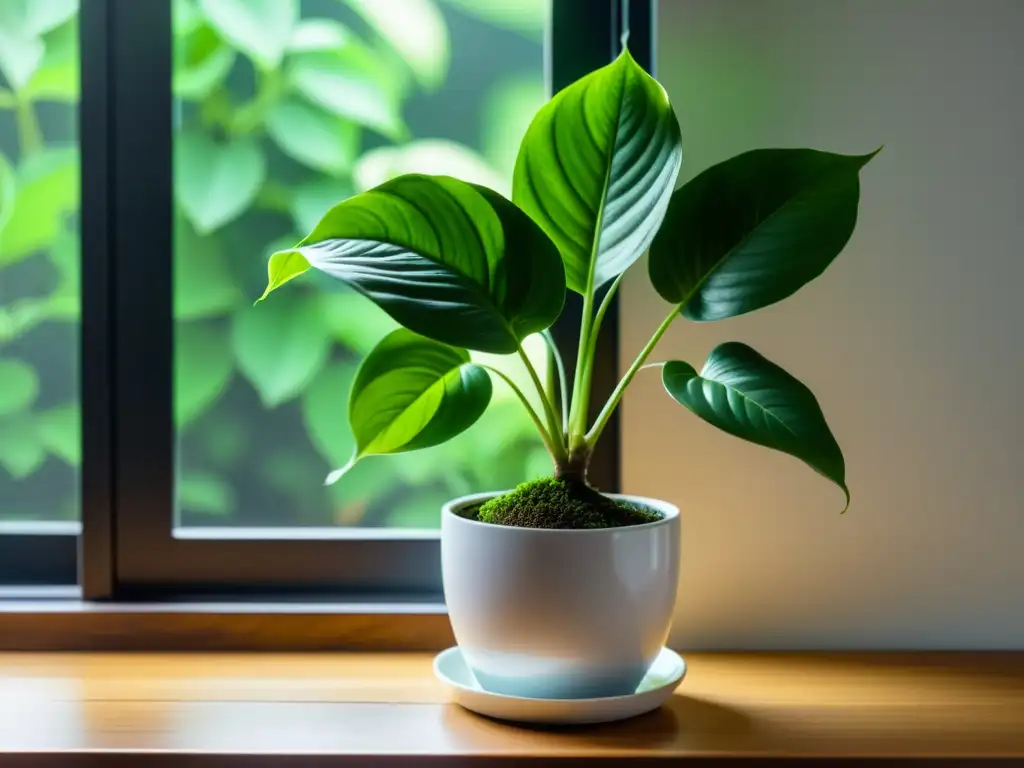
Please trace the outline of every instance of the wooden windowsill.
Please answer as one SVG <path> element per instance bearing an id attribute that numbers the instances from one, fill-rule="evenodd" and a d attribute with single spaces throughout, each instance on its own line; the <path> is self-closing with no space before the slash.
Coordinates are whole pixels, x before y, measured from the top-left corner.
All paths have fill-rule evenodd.
<path id="1" fill-rule="evenodd" d="M 190 766 L 454 765 L 477 764 L 527 757 L 638 760 L 678 757 L 775 758 L 1015 758 L 1024 764 L 1024 654 L 688 654 L 688 676 L 669 704 L 655 713 L 613 725 L 570 729 L 536 729 L 485 720 L 450 704 L 431 674 L 432 654 L 0 654 L 0 765 L 123 766 L 171 765 L 187 755 Z"/>

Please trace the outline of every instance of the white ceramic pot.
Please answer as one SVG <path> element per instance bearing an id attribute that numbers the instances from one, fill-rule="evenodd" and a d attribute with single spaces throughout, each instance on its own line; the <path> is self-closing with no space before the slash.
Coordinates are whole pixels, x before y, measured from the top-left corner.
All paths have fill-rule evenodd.
<path id="1" fill-rule="evenodd" d="M 661 512 L 663 519 L 642 525 L 590 530 L 533 529 L 489 524 L 460 517 L 456 511 L 489 499 L 496 494 L 482 494 L 458 498 L 445 506 L 442 517 L 441 549 L 444 592 L 455 637 L 471 670 L 485 690 L 509 695 L 542 698 L 586 698 L 632 694 L 661 650 L 668 634 L 676 596 L 679 566 L 680 527 L 678 508 L 666 502 L 640 497 L 619 495 L 614 497 Z"/>

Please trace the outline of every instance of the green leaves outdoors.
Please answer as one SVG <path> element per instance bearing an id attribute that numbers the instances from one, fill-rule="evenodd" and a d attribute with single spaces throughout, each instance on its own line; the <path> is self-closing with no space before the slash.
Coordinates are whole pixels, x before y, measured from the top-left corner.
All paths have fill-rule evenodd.
<path id="1" fill-rule="evenodd" d="M 178 204 L 200 235 L 214 231 L 237 217 L 247 209 L 254 199 L 265 179 L 266 171 L 264 156 L 253 142 L 243 138 L 221 144 L 204 135 L 184 134 L 177 138 L 175 149 L 175 191 Z"/>
<path id="2" fill-rule="evenodd" d="M 720 320 L 749 312 L 784 299 L 824 271 L 847 243 L 856 223 L 859 194 L 859 170 L 875 155 L 849 156 L 806 149 L 754 150 L 713 166 L 679 189 L 672 197 L 664 225 L 651 246 L 649 265 L 650 280 L 664 300 L 681 306 L 682 314 L 693 321 Z"/>
<path id="3" fill-rule="evenodd" d="M 714 349 L 699 374 L 686 362 L 672 361 L 664 365 L 662 375 L 664 386 L 672 397 L 702 419 L 728 433 L 753 443 L 785 452 L 802 460 L 842 489 L 849 505 L 849 493 L 845 480 L 845 465 L 843 455 L 827 424 L 815 397 L 805 385 L 746 345 L 730 341 Z"/>
<path id="4" fill-rule="evenodd" d="M 357 372 L 349 398 L 349 421 L 356 440 L 355 454 L 346 466 L 331 473 L 326 480 L 327 485 L 334 483 L 361 458 L 368 455 L 397 453 L 440 445 L 469 427 L 485 412 L 492 393 L 490 377 L 484 369 L 471 363 L 468 352 L 421 337 L 405 329 L 397 329 L 384 338 L 365 359 Z"/>
<path id="5" fill-rule="evenodd" d="M 436 341 L 486 352 L 515 353 L 526 335 L 548 328 L 559 315 L 564 299 L 564 276 L 557 250 L 535 223 L 519 209 L 494 191 L 444 176 L 405 175 L 334 206 L 298 247 L 273 254 L 268 267 L 269 282 L 264 296 L 311 266 L 348 283 L 370 298 L 406 328 Z"/>
<path id="6" fill-rule="evenodd" d="M 663 88 L 624 51 L 612 64 L 597 70 L 564 89 L 537 113 L 523 140 L 514 174 L 513 200 L 532 217 L 557 244 L 565 265 L 567 287 L 585 296 L 624 271 L 640 257 L 651 242 L 663 218 L 680 167 L 682 155 L 679 126 Z"/>

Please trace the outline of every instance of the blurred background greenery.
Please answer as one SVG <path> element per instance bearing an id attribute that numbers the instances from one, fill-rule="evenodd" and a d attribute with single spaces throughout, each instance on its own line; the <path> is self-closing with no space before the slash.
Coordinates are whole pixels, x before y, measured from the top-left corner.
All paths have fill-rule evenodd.
<path id="1" fill-rule="evenodd" d="M 174 0 L 175 187 L 174 296 L 175 326 L 175 418 L 178 430 L 178 524 L 189 526 L 305 526 L 342 525 L 435 528 L 441 502 L 458 494 L 506 487 L 551 471 L 549 460 L 530 422 L 507 388 L 496 385 L 494 403 L 479 423 L 457 440 L 435 449 L 367 460 L 335 487 L 322 487 L 325 473 L 348 460 L 353 445 L 345 418 L 348 388 L 359 360 L 394 324 L 370 302 L 328 278 L 305 277 L 254 310 L 251 303 L 264 287 L 268 253 L 303 237 L 330 205 L 403 172 L 449 173 L 508 193 L 519 138 L 545 96 L 543 59 L 550 0 Z M 3 0 L 0 4 L 0 358 L 0 519 L 67 519 L 77 516 L 78 160 L 74 128 L 77 99 L 77 0 Z M 544 345 L 532 338 L 530 355 L 545 366 Z M 523 375 L 514 359 L 498 361 L 516 378 Z"/>

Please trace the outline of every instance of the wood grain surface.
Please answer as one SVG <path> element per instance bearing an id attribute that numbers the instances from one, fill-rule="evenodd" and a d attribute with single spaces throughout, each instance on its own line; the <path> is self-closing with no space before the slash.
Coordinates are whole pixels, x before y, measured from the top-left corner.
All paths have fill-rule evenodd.
<path id="1" fill-rule="evenodd" d="M 1024 763 L 1024 654 L 687 654 L 688 676 L 669 704 L 655 713 L 612 725 L 569 729 L 531 728 L 485 720 L 446 702 L 445 692 L 431 677 L 431 654 L 10 654 L 0 654 L 0 766 L 77 765 L 246 765 L 482 764 L 528 758 L 561 759 L 760 758 L 876 758 L 1001 759 Z"/>

